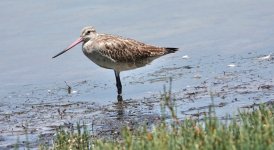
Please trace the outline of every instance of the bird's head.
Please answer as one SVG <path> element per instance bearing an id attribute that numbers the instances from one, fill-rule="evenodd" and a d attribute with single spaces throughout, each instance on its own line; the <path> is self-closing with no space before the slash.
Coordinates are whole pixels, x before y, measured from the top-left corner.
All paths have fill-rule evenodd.
<path id="1" fill-rule="evenodd" d="M 85 27 L 82 29 L 80 37 L 82 38 L 84 43 L 94 38 L 97 34 L 95 28 L 91 26 L 86 26 L 88 27 Z"/>
<path id="2" fill-rule="evenodd" d="M 86 26 L 88 27 L 85 27 L 82 29 L 80 37 L 69 46 L 65 49 L 56 55 L 51 58 L 55 58 L 69 50 L 76 46 L 78 44 L 83 42 L 85 43 L 90 40 L 94 38 L 97 34 L 95 28 L 91 26 Z"/>

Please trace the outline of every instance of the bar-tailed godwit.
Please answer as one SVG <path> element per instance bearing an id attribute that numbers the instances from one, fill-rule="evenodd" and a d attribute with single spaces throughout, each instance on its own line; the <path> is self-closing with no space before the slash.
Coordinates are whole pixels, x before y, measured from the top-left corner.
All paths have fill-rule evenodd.
<path id="1" fill-rule="evenodd" d="M 163 47 L 159 47 L 150 45 L 131 39 L 113 35 L 107 34 L 101 34 L 97 33 L 94 27 L 90 26 L 82 28 L 80 37 L 74 42 L 64 50 L 53 57 L 54 58 L 64 53 L 72 48 L 78 44 L 83 42 L 82 47 L 83 53 L 92 61 L 96 64 L 104 68 L 113 69 L 115 73 L 118 96 L 117 97 L 118 101 L 122 101 L 122 85 L 120 79 L 120 72 L 123 71 L 138 68 L 150 63 L 153 60 L 157 58 L 166 54 L 173 53 L 179 49 L 177 48 Z"/>

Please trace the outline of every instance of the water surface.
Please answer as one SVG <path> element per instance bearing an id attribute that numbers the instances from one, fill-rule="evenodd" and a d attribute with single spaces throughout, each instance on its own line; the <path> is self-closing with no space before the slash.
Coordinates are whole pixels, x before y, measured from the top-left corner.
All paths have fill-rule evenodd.
<path id="1" fill-rule="evenodd" d="M 181 1 L 177 0 L 167 1 L 132 2 L 112 1 L 90 1 L 86 0 L 74 1 L 46 1 L 42 2 L 34 1 L 4 1 L 0 3 L 0 17 L 1 21 L 0 30 L 0 84 L 0 118 L 1 122 L 0 131 L 0 145 L 6 146 L 16 142 L 18 136 L 24 137 L 22 125 L 28 124 L 33 130 L 33 141 L 37 140 L 36 136 L 40 134 L 52 133 L 53 128 L 68 122 L 74 123 L 80 120 L 90 121 L 94 118 L 119 118 L 116 106 L 116 91 L 114 75 L 113 71 L 101 68 L 94 64 L 82 54 L 80 45 L 56 59 L 50 58 L 66 47 L 80 35 L 80 31 L 84 26 L 91 25 L 95 27 L 99 33 L 110 33 L 132 38 L 154 45 L 176 47 L 180 48 L 178 52 L 160 58 L 145 67 L 121 73 L 123 88 L 123 98 L 130 104 L 123 110 L 125 119 L 136 118 L 136 123 L 141 117 L 156 118 L 159 114 L 159 104 L 160 94 L 163 90 L 163 85 L 168 85 L 169 78 L 173 77 L 172 89 L 178 100 L 178 112 L 182 119 L 191 114 L 206 110 L 211 103 L 210 92 L 215 93 L 215 100 L 220 116 L 236 112 L 238 108 L 246 105 L 273 100 L 273 59 L 262 60 L 261 58 L 273 53 L 274 42 L 274 16 L 273 1 L 268 0 L 258 1 L 253 0 L 197 1 Z M 72 87 L 72 94 L 67 94 L 67 86 L 65 82 Z M 97 124 L 105 125 L 106 120 L 99 120 Z M 61 112 L 66 109 L 65 117 L 57 111 Z M 268 84 L 271 88 L 258 88 Z M 187 55 L 189 59 L 182 59 Z M 104 112 L 98 108 L 105 108 Z"/>

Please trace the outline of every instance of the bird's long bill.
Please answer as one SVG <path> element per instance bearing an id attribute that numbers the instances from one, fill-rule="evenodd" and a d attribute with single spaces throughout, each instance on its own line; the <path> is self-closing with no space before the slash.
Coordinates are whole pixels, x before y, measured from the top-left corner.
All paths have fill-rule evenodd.
<path id="1" fill-rule="evenodd" d="M 75 41 L 69 46 L 65 49 L 56 55 L 51 58 L 55 58 L 69 50 L 75 46 L 83 41 L 83 38 L 81 37 L 79 38 Z"/>

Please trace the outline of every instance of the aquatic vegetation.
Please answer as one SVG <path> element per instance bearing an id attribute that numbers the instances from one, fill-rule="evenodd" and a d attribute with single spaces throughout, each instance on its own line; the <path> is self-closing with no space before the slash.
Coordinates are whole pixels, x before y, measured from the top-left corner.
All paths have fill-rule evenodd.
<path id="1" fill-rule="evenodd" d="M 120 139 L 110 140 L 99 139 L 91 136 L 85 126 L 77 125 L 77 132 L 73 131 L 66 131 L 62 129 L 57 131 L 57 135 L 52 148 L 60 150 L 65 149 L 110 149 L 108 150 L 117 149 L 128 149 L 132 150 L 143 149 L 155 150 L 164 149 L 210 149 L 274 149 L 274 109 L 273 105 L 269 105 L 263 104 L 259 106 L 253 111 L 240 111 L 238 116 L 234 116 L 234 119 L 220 120 L 215 116 L 214 108 L 209 107 L 209 113 L 205 114 L 201 120 L 189 118 L 180 122 L 176 117 L 176 109 L 172 103 L 174 102 L 170 90 L 166 92 L 166 89 L 162 99 L 162 119 L 160 123 L 155 125 L 151 128 L 145 125 L 141 126 L 135 130 L 125 127 L 122 131 Z M 172 119 L 167 120 L 165 117 L 169 112 Z"/>

